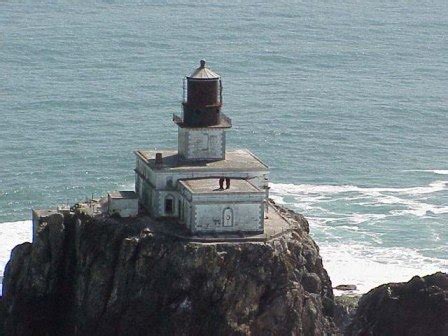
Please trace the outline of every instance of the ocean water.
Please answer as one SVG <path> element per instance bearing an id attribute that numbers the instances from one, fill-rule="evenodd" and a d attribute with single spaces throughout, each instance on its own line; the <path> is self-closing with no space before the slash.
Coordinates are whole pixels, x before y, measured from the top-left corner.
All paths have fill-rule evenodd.
<path id="1" fill-rule="evenodd" d="M 132 188 L 133 179 L 133 149 L 176 147 L 177 131 L 171 120 L 172 113 L 180 112 L 183 76 L 191 72 L 202 58 L 223 77 L 225 113 L 233 119 L 234 128 L 228 133 L 228 146 L 248 147 L 271 166 L 272 198 L 303 213 L 310 220 L 312 236 L 319 244 L 324 263 L 335 285 L 346 283 L 356 284 L 362 293 L 386 281 L 408 280 L 414 274 L 424 275 L 439 270 L 448 271 L 448 23 L 448 2 L 444 0 L 424 1 L 391 1 L 235 1 L 227 4 L 220 1 L 146 1 L 132 2 L 104 1 L 0 2 L 0 278 L 12 247 L 30 238 L 30 209 L 48 207 L 101 195 L 111 190 Z"/>

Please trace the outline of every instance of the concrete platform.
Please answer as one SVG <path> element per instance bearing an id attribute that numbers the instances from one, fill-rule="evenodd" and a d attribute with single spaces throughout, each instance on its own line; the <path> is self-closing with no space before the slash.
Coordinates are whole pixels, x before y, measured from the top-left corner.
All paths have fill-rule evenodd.
<path id="1" fill-rule="evenodd" d="M 177 150 L 139 150 L 134 153 L 144 160 L 151 168 L 156 169 L 155 160 L 156 153 L 162 153 L 163 163 L 160 167 L 156 167 L 160 170 L 173 171 L 199 171 L 203 170 L 210 171 L 215 171 L 219 173 L 230 171 L 264 171 L 268 172 L 268 168 L 261 160 L 248 150 L 244 149 L 240 149 L 236 150 L 231 150 L 226 152 L 226 156 L 224 160 L 206 161 L 190 161 L 182 159 L 178 154 Z"/>

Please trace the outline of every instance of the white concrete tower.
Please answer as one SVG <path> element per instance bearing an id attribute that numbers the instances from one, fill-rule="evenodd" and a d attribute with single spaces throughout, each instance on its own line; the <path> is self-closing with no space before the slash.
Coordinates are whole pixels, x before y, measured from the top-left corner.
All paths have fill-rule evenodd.
<path id="1" fill-rule="evenodd" d="M 179 156 L 186 160 L 199 161 L 203 161 L 220 160 L 225 159 L 226 147 L 225 131 L 232 126 L 230 119 L 221 113 L 222 103 L 222 85 L 220 76 L 205 66 L 205 61 L 201 59 L 200 66 L 192 74 L 184 79 L 183 117 L 174 116 L 173 120 L 178 126 L 178 150 Z"/>

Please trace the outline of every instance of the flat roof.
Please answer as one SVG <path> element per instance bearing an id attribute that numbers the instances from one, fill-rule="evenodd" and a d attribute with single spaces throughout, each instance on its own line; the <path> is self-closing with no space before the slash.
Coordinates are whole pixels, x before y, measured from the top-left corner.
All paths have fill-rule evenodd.
<path id="1" fill-rule="evenodd" d="M 205 179 L 199 179 L 179 180 L 179 183 L 185 187 L 190 191 L 195 194 L 212 193 L 221 193 L 225 194 L 234 193 L 262 193 L 264 192 L 251 183 L 245 180 L 239 179 L 230 179 L 230 189 L 219 189 L 219 178 L 207 178 Z M 224 188 L 227 186 L 224 182 Z"/>
<path id="2" fill-rule="evenodd" d="M 206 161 L 192 161 L 186 160 L 179 156 L 177 150 L 139 150 L 135 151 L 135 154 L 148 164 L 150 167 L 155 169 L 155 157 L 156 153 L 162 153 L 163 163 L 159 170 L 178 171 L 183 171 L 187 170 L 196 171 L 215 171 L 219 172 L 232 171 L 268 171 L 269 168 L 257 157 L 247 149 L 238 149 L 234 150 L 226 151 L 226 156 L 224 160 Z"/>
<path id="3" fill-rule="evenodd" d="M 116 191 L 108 193 L 109 196 L 114 199 L 136 199 L 138 198 L 137 194 L 133 191 Z"/>
<path id="4" fill-rule="evenodd" d="M 42 217 L 47 217 L 51 215 L 61 213 L 56 209 L 32 209 L 32 212 L 37 215 L 35 216 Z"/>

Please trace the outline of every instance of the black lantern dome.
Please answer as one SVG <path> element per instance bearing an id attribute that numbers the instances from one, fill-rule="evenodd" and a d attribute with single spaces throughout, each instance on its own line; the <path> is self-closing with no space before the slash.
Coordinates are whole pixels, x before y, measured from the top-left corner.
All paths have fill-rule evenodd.
<path id="1" fill-rule="evenodd" d="M 205 61 L 201 59 L 200 65 L 192 74 L 184 79 L 183 121 L 185 126 L 190 127 L 205 127 L 218 125 L 220 123 L 222 100 L 222 88 L 221 77 L 213 71 L 206 67 Z"/>

